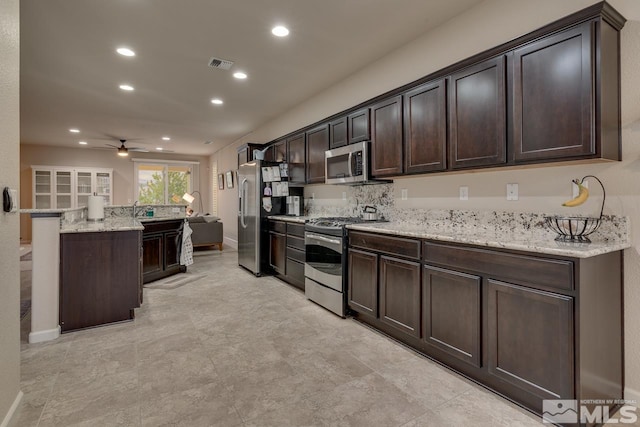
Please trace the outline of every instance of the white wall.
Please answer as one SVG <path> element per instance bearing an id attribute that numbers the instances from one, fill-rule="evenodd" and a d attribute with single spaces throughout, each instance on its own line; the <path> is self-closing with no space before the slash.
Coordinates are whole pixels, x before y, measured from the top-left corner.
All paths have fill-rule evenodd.
<path id="1" fill-rule="evenodd" d="M 19 294 L 20 286 L 19 259 L 19 215 L 0 213 L 0 271 L 2 275 L 0 282 L 0 426 L 8 424 L 13 411 L 19 402 L 21 394 L 19 390 L 20 378 Z M 0 189 L 8 186 L 15 189 L 19 188 L 19 6 L 18 0 L 3 0 L 0 5 L 0 100 Z"/>
<path id="2" fill-rule="evenodd" d="M 396 205 L 443 208 L 492 209 L 525 212 L 562 212 L 559 203 L 570 197 L 570 179 L 589 174 L 599 175 L 607 187 L 607 212 L 630 217 L 633 234 L 633 247 L 625 252 L 625 349 L 626 397 L 640 400 L 640 331 L 634 326 L 640 323 L 640 289 L 637 285 L 640 279 L 640 179 L 640 82 L 636 76 L 640 67 L 640 22 L 628 22 L 622 32 L 622 73 L 623 161 L 592 165 L 553 166 L 519 170 L 498 170 L 457 174 L 431 175 L 395 180 Z M 236 169 L 236 148 L 244 142 L 267 142 L 315 122 L 470 56 L 527 33 L 596 2 L 592 0 L 537 0 L 487 0 L 349 77 L 260 128 L 216 154 L 219 170 Z M 236 239 L 236 192 L 225 190 L 219 212 L 225 223 L 225 236 Z M 308 186 L 306 191 L 328 203 L 339 203 L 345 187 Z M 629 18 L 640 20 L 637 1 L 613 0 L 612 4 Z M 505 184 L 514 182 L 520 185 L 520 201 L 510 202 L 505 201 Z M 469 185 L 470 199 L 464 203 L 457 200 L 459 185 Z M 582 208 L 581 212 L 597 212 L 594 199 Z M 409 191 L 409 200 L 401 201 L 398 196 L 402 187 Z"/>
<path id="3" fill-rule="evenodd" d="M 134 163 L 130 159 L 138 158 L 164 160 L 176 160 L 200 162 L 197 188 L 203 197 L 203 204 L 206 211 L 210 210 L 211 200 L 211 190 L 210 161 L 209 157 L 172 154 L 140 153 L 130 153 L 129 157 L 123 158 L 116 155 L 114 150 L 102 150 L 87 148 L 69 148 L 22 144 L 20 155 L 21 208 L 27 208 L 32 207 L 32 165 L 90 167 L 109 168 L 113 169 L 113 205 L 120 205 L 129 204 L 134 198 L 134 190 L 136 182 L 134 178 Z M 28 215 L 21 215 L 20 228 L 20 238 L 27 241 L 31 241 L 31 222 Z"/>

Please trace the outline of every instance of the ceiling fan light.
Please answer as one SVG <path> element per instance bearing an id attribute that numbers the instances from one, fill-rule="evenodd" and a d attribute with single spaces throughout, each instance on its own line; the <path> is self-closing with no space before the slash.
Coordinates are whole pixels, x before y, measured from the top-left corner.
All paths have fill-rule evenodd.
<path id="1" fill-rule="evenodd" d="M 118 153 L 117 152 L 118 156 L 120 156 L 124 157 L 128 156 L 128 149 L 125 147 L 123 146 L 117 149 Z"/>

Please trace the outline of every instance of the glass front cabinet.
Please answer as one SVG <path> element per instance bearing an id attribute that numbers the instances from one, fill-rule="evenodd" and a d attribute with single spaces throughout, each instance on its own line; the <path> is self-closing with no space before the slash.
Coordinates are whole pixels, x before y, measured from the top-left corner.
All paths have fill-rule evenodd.
<path id="1" fill-rule="evenodd" d="M 54 209 L 77 208 L 88 206 L 88 197 L 94 193 L 104 198 L 106 205 L 112 205 L 113 181 L 113 169 L 39 166 L 32 166 L 33 184 L 33 195 L 32 206 L 36 209 Z"/>

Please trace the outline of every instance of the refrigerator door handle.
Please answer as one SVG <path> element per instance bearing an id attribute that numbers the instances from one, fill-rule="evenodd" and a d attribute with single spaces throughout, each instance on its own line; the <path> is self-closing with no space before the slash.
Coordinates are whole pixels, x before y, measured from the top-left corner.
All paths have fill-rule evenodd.
<path id="1" fill-rule="evenodd" d="M 249 181 L 245 178 L 242 179 L 240 190 L 241 195 L 240 210 L 240 215 L 241 225 L 243 228 L 247 228 L 247 225 L 245 220 L 246 206 L 246 185 Z"/>

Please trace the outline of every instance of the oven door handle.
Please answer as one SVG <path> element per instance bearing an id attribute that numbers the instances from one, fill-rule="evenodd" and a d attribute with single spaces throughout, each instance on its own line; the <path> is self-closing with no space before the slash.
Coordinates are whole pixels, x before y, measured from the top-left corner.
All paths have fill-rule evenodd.
<path id="1" fill-rule="evenodd" d="M 339 253 L 342 253 L 342 243 L 341 239 L 336 239 L 328 237 L 323 236 L 315 233 L 309 232 L 305 232 L 305 245 L 313 244 L 317 244 L 320 246 L 327 247 L 334 250 Z"/>

